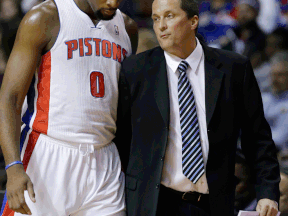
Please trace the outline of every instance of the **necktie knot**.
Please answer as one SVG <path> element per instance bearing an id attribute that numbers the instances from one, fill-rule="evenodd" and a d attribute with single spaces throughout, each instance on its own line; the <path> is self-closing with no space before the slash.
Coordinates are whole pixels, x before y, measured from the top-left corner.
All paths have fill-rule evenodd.
<path id="1" fill-rule="evenodd" d="M 186 61 L 181 61 L 178 67 L 179 72 L 181 73 L 185 73 L 189 65 Z"/>

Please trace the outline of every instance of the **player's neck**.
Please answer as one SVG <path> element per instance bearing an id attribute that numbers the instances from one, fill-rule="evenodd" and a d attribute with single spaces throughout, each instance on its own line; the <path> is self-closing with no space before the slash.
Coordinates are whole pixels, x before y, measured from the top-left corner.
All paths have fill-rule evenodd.
<path id="1" fill-rule="evenodd" d="M 95 15 L 93 10 L 92 9 L 90 5 L 87 1 L 88 0 L 74 0 L 74 1 L 81 11 L 82 11 L 88 15 L 91 19 L 95 25 L 99 22 L 99 21 Z"/>

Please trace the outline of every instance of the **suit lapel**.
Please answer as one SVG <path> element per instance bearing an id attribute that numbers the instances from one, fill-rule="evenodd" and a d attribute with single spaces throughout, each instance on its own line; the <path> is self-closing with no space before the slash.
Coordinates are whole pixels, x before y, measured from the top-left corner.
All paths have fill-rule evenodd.
<path id="1" fill-rule="evenodd" d="M 206 114 L 207 128 L 209 124 L 214 112 L 216 105 L 217 99 L 219 95 L 222 80 L 224 72 L 220 70 L 222 66 L 219 58 L 212 49 L 201 43 L 204 51 L 205 59 L 205 96 L 206 110 Z M 151 66 L 148 73 L 149 73 L 152 85 L 154 83 L 154 96 L 159 110 L 166 126 L 169 126 L 170 111 L 169 94 L 168 82 L 166 64 L 163 49 L 158 49 L 155 54 L 152 58 Z"/>
<path id="2" fill-rule="evenodd" d="M 220 91 L 222 79 L 224 74 L 220 69 L 222 67 L 222 63 L 219 61 L 219 57 L 216 56 L 214 51 L 210 48 L 202 44 L 204 52 L 205 58 L 205 97 L 206 109 L 206 113 L 207 129 L 213 115 L 215 108 L 218 96 Z"/>
<path id="3" fill-rule="evenodd" d="M 170 109 L 169 96 L 168 81 L 166 67 L 166 63 L 164 59 L 157 68 L 158 70 L 156 73 L 155 79 L 155 83 L 154 88 L 155 86 L 154 93 L 155 99 L 165 124 L 168 128 L 169 124 Z"/>
<path id="4" fill-rule="evenodd" d="M 169 97 L 168 81 L 166 67 L 166 63 L 163 50 L 160 50 L 160 52 L 157 52 L 153 59 L 154 64 L 153 65 L 149 70 L 149 76 L 154 87 L 154 97 L 159 110 L 166 126 L 168 127 L 169 125 L 170 108 Z"/>

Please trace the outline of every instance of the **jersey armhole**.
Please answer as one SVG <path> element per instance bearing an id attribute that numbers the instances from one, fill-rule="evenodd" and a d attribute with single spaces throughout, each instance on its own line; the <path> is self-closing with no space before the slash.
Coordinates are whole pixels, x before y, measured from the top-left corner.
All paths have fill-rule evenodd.
<path id="1" fill-rule="evenodd" d="M 57 46 L 59 42 L 58 42 L 60 37 L 62 34 L 62 24 L 61 20 L 62 22 L 61 12 L 59 10 L 58 3 L 57 5 L 57 0 L 54 0 L 56 6 L 59 19 L 59 31 L 57 35 L 56 39 L 53 45 L 50 50 L 47 51 L 44 55 L 49 52 L 54 50 Z"/>
<path id="2" fill-rule="evenodd" d="M 125 33 L 127 40 L 129 44 L 129 54 L 132 55 L 132 45 L 131 40 L 127 32 L 125 23 L 124 18 L 121 11 L 118 9 L 117 10 L 120 15 L 121 19 L 122 20 L 125 31 Z"/>

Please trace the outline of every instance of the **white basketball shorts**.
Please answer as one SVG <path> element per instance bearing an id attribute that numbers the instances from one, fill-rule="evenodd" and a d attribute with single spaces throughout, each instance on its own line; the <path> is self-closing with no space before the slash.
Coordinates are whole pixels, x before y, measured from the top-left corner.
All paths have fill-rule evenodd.
<path id="1" fill-rule="evenodd" d="M 110 216 L 126 216 L 124 190 L 125 181 L 124 174 L 121 170 L 121 164 L 118 152 L 114 142 L 100 148 L 92 145 L 84 145 L 68 143 L 53 139 L 43 134 L 38 134 L 33 131 L 29 135 L 29 141 L 24 144 L 25 152 L 22 156 L 24 167 L 33 184 L 36 198 L 36 203 L 32 203 L 26 190 L 24 194 L 26 202 L 33 215 L 38 216 Z M 2 209 L 2 215 L 17 216 L 21 216 L 22 214 L 16 213 L 9 209 L 8 203 L 4 203 Z"/>

